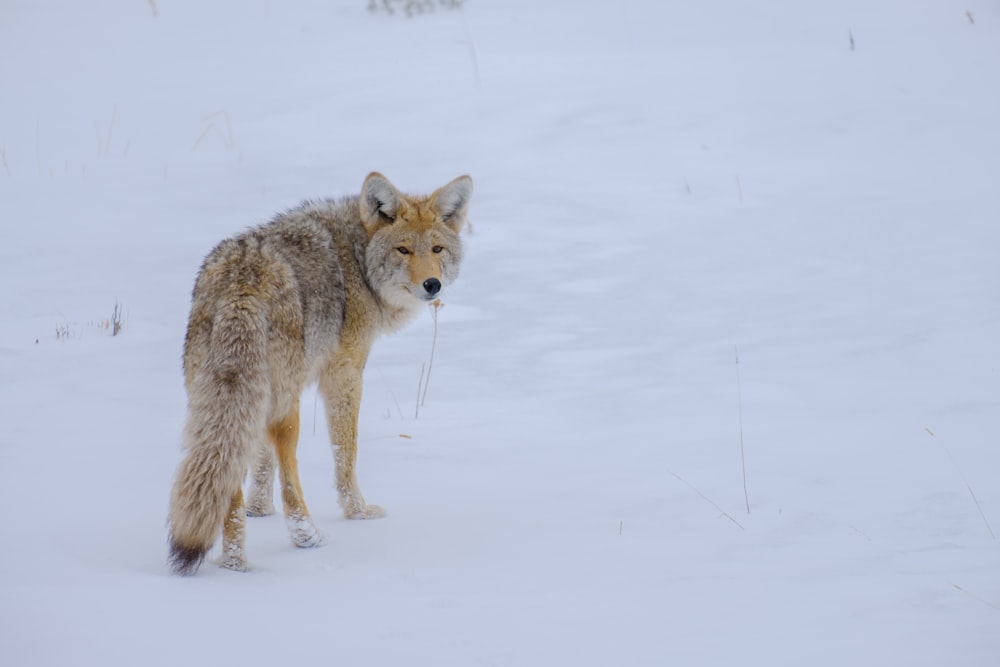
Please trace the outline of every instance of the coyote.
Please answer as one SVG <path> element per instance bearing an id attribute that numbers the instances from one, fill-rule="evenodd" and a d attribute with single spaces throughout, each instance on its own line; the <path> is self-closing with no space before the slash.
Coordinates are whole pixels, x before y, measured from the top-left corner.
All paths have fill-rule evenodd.
<path id="1" fill-rule="evenodd" d="M 352 520 L 383 517 L 383 508 L 365 503 L 356 478 L 357 424 L 363 371 L 373 340 L 380 334 L 398 330 L 455 279 L 462 256 L 461 234 L 473 188 L 469 176 L 461 176 L 427 196 L 406 196 L 378 172 L 366 177 L 359 195 L 336 200 L 309 201 L 235 237 L 221 242 L 205 259 L 195 283 L 183 357 L 188 414 L 183 438 L 186 452 L 173 485 L 169 516 L 169 549 L 173 572 L 193 575 L 223 529 L 222 567 L 245 571 L 245 517 L 272 514 L 274 472 L 277 463 L 285 518 L 295 546 L 316 547 L 323 540 L 310 516 L 300 486 L 296 459 L 300 395 L 307 384 L 315 382 L 324 401 L 335 462 L 335 481 L 344 515 Z M 248 502 L 244 502 L 242 484 L 253 463 Z"/>

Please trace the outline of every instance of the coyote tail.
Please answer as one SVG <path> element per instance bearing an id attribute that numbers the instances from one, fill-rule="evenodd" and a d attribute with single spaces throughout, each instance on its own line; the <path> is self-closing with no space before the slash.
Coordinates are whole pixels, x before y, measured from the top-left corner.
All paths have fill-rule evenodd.
<path id="1" fill-rule="evenodd" d="M 169 516 L 169 541 L 170 563 L 174 573 L 187 575 L 195 572 L 219 535 L 235 494 L 240 490 L 254 450 L 255 440 L 264 437 L 266 403 L 269 391 L 266 370 L 266 325 L 259 302 L 251 296 L 240 296 L 222 304 L 217 311 L 209 338 L 203 364 L 195 369 L 188 386 L 188 415 L 184 433 L 184 443 L 187 453 L 178 470 L 172 492 Z"/>

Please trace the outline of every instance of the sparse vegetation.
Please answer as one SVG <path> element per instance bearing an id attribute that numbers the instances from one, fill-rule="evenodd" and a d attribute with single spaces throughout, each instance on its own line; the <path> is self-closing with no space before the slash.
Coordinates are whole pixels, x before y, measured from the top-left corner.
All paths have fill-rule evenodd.
<path id="1" fill-rule="evenodd" d="M 57 340 L 66 340 L 75 336 L 75 332 L 72 326 L 67 321 L 56 325 L 55 334 Z"/>
<path id="2" fill-rule="evenodd" d="M 383 12 L 391 15 L 400 11 L 408 17 L 433 11 L 439 6 L 449 9 L 460 9 L 465 0 L 419 0 L 368 0 L 368 10 L 374 13 Z"/>
<path id="3" fill-rule="evenodd" d="M 113 133 L 117 117 L 118 105 L 116 104 L 113 108 L 106 132 L 103 132 L 101 124 L 95 118 L 94 123 L 97 141 L 97 154 L 100 155 L 110 153 L 112 143 Z"/>
<path id="4" fill-rule="evenodd" d="M 461 10 L 466 0 L 369 0 L 367 9 L 373 13 L 384 13 L 390 15 L 401 13 L 410 18 L 418 14 L 432 13 L 438 7 L 443 7 L 449 10 Z M 465 37 L 461 42 L 468 48 L 470 62 L 472 66 L 476 88 L 482 87 L 475 44 L 468 26 L 462 14 L 461 15 Z"/>
<path id="5" fill-rule="evenodd" d="M 88 322 L 86 326 L 95 328 L 100 331 L 109 333 L 113 337 L 120 335 L 123 331 L 125 324 L 125 313 L 121 302 L 115 301 L 111 315 L 104 319 Z M 85 327 L 75 324 L 64 318 L 63 322 L 56 325 L 55 332 L 56 339 L 62 341 L 80 337 Z"/>
<path id="6" fill-rule="evenodd" d="M 120 334 L 122 329 L 122 320 L 123 312 L 120 302 L 116 301 L 114 307 L 112 315 L 110 319 L 105 321 L 105 329 L 111 331 L 112 336 L 116 336 Z"/>

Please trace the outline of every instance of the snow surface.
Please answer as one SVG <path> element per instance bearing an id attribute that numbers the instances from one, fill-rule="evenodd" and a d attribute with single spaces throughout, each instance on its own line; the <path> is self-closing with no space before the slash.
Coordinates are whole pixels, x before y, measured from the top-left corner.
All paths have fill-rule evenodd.
<path id="1" fill-rule="evenodd" d="M 412 18 L 367 12 L 367 0 L 170 2 L 5 0 L 0 8 L 0 313 L 0 385 L 5 421 L 0 437 L 0 662 L 4 665 L 859 665 L 991 667 L 1000 663 L 1000 267 L 1000 6 L 991 1 L 847 0 L 836 3 L 476 0 Z M 476 182 L 464 272 L 444 301 L 426 402 L 415 419 L 417 385 L 434 336 L 431 316 L 375 346 L 361 418 L 360 481 L 367 500 L 388 508 L 382 521 L 344 521 L 335 500 L 331 454 L 311 390 L 302 400 L 301 480 L 326 546 L 296 550 L 280 515 L 248 521 L 249 573 L 228 572 L 207 561 L 195 578 L 174 578 L 166 567 L 165 518 L 185 410 L 179 358 L 194 274 L 217 241 L 308 197 L 352 194 L 370 170 L 380 170 L 402 188 L 420 193 L 467 172 Z M 105 328 L 117 299 L 126 315 L 118 337 Z"/>

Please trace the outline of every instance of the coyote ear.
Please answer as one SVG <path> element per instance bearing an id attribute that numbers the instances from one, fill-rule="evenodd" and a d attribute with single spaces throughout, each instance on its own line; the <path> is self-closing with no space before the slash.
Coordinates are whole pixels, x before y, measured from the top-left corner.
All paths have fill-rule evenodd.
<path id="1" fill-rule="evenodd" d="M 393 222 L 402 197 L 399 191 L 381 173 L 373 172 L 366 177 L 362 188 L 360 198 L 360 209 L 362 221 L 366 227 L 371 227 L 380 222 Z"/>
<path id="2" fill-rule="evenodd" d="M 434 192 L 431 197 L 434 204 L 442 218 L 443 222 L 458 233 L 465 222 L 469 203 L 473 189 L 472 179 L 466 175 L 457 178 Z"/>

